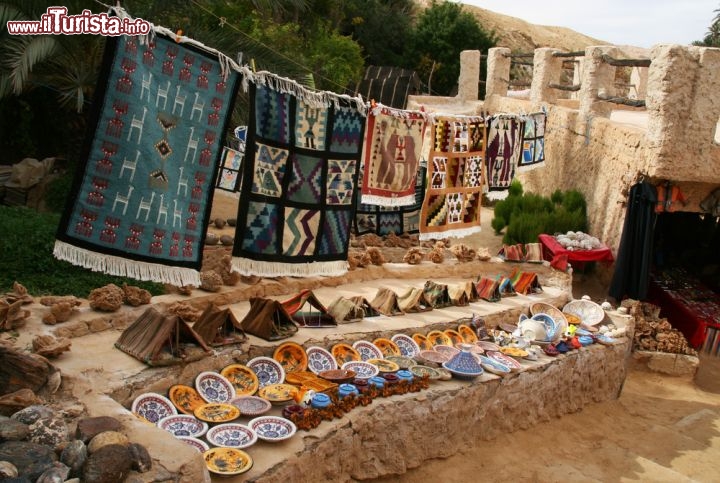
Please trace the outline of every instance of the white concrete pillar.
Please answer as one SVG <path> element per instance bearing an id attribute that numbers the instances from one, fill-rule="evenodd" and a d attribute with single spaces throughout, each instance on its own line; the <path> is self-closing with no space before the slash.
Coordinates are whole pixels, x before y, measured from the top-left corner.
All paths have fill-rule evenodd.
<path id="1" fill-rule="evenodd" d="M 479 96 L 479 82 L 480 76 L 481 54 L 479 50 L 465 50 L 460 53 L 460 74 L 458 82 L 458 98 L 464 101 L 471 101 L 478 100 Z"/>
<path id="2" fill-rule="evenodd" d="M 534 103 L 545 102 L 554 104 L 563 92 L 548 86 L 550 83 L 559 84 L 562 70 L 562 62 L 563 58 L 552 56 L 558 50 L 551 48 L 539 48 L 534 50 L 533 71 L 533 76 L 530 91 L 530 100 Z"/>
<path id="3" fill-rule="evenodd" d="M 512 51 L 508 48 L 504 48 L 492 48 L 488 50 L 486 87 L 486 99 L 493 95 L 507 96 L 508 88 L 508 83 L 510 75 L 511 60 L 510 55 Z"/>
<path id="4" fill-rule="evenodd" d="M 586 116 L 601 115 L 608 116 L 612 108 L 604 103 L 598 102 L 598 94 L 610 96 L 615 95 L 615 76 L 616 68 L 602 60 L 602 56 L 606 54 L 612 57 L 617 57 L 619 52 L 617 48 L 608 46 L 591 46 L 586 49 L 580 90 L 579 95 L 580 107 L 579 105 L 580 114 Z"/>

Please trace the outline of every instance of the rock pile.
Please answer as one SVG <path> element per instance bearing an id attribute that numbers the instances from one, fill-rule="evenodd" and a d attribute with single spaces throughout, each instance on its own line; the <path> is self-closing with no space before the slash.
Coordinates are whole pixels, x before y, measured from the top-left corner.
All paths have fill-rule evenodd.
<path id="1" fill-rule="evenodd" d="M 689 346 L 686 338 L 665 319 L 659 317 L 660 308 L 652 304 L 642 302 L 638 302 L 631 306 L 629 312 L 635 318 L 634 349 L 638 350 L 663 352 L 675 354 L 696 355 L 696 351 Z"/>

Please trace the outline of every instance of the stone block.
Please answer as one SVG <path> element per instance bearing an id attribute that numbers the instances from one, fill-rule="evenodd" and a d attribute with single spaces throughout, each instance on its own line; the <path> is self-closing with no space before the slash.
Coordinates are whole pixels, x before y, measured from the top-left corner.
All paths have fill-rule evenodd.
<path id="1" fill-rule="evenodd" d="M 695 356 L 660 352 L 640 351 L 635 351 L 633 355 L 635 360 L 646 364 L 648 368 L 652 371 L 674 376 L 694 376 L 699 366 L 699 359 Z"/>
<path id="2" fill-rule="evenodd" d="M 76 434 L 76 438 L 81 440 L 87 444 L 92 438 L 98 434 L 108 431 L 120 431 L 122 425 L 117 419 L 107 416 L 100 416 L 98 417 L 92 417 L 79 420 L 77 424 Z"/>

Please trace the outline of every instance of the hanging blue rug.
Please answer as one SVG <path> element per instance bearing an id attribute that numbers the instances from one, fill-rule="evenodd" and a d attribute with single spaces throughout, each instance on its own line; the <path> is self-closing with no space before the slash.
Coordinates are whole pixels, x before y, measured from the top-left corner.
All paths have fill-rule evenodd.
<path id="1" fill-rule="evenodd" d="M 71 195 L 57 231 L 54 255 L 59 259 L 104 273 L 178 285 L 198 285 L 204 239 L 209 219 L 214 185 L 226 126 L 236 94 L 238 74 L 232 70 L 223 72 L 216 56 L 156 34 L 148 44 L 138 37 L 124 36 L 108 38 L 90 123 L 90 133 L 86 141 Z"/>
<path id="2" fill-rule="evenodd" d="M 290 81 L 266 75 L 256 84 L 250 84 L 251 115 L 248 131 L 237 220 L 238 229 L 233 250 L 233 267 L 242 274 L 265 276 L 293 276 L 340 275 L 347 271 L 347 256 L 350 229 L 353 218 L 365 119 L 361 100 L 328 93 L 314 93 Z"/>

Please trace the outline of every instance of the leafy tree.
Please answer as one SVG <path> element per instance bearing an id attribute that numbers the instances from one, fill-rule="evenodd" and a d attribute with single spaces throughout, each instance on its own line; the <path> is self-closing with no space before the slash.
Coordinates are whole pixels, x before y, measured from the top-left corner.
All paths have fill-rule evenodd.
<path id="1" fill-rule="evenodd" d="M 432 92 L 441 95 L 450 95 L 455 88 L 460 70 L 460 53 L 464 50 L 486 50 L 495 45 L 496 40 L 493 34 L 484 31 L 472 14 L 462 11 L 461 5 L 447 1 L 433 1 L 431 6 L 420 15 L 411 42 L 412 57 L 419 75 L 431 88 Z"/>
<path id="2" fill-rule="evenodd" d="M 720 47 L 720 8 L 713 10 L 716 14 L 710 26 L 709 26 L 705 36 L 702 41 L 696 41 L 692 44 L 697 46 L 714 47 Z"/>

